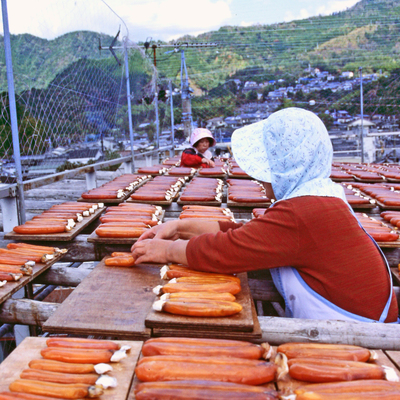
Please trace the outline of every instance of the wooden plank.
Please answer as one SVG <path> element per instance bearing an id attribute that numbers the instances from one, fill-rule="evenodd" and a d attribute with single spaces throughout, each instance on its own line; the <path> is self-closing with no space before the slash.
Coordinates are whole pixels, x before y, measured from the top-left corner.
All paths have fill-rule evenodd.
<path id="1" fill-rule="evenodd" d="M 220 331 L 208 330 L 197 330 L 183 328 L 177 329 L 172 329 L 168 327 L 164 328 L 154 328 L 152 336 L 157 337 L 177 337 L 212 338 L 222 339 L 243 340 L 254 342 L 261 342 L 262 334 L 255 307 L 253 301 L 251 303 L 252 314 L 254 325 L 253 331 L 251 332 Z"/>
<path id="2" fill-rule="evenodd" d="M 400 285 L 400 272 L 398 267 L 393 267 L 395 268 L 391 268 L 392 275 L 394 283 L 397 283 L 395 284 Z"/>
<path id="3" fill-rule="evenodd" d="M 133 199 L 131 198 L 127 199 L 126 203 L 138 203 L 151 204 L 163 206 L 168 206 L 178 197 L 179 191 L 179 189 L 170 200 L 157 201 L 153 200 L 139 200 Z"/>
<path id="4" fill-rule="evenodd" d="M 400 369 L 400 351 L 398 351 L 386 350 L 385 353 L 393 363 L 396 367 L 399 371 Z"/>
<path id="5" fill-rule="evenodd" d="M 151 331 L 145 325 L 145 319 L 156 297 L 152 290 L 159 281 L 159 266 L 141 264 L 132 268 L 106 267 L 103 259 L 61 305 L 55 313 L 44 324 L 44 331 L 59 333 L 70 333 L 84 335 L 110 336 L 119 339 L 145 339 L 150 337 Z"/>
<path id="6" fill-rule="evenodd" d="M 249 278 L 248 280 L 253 299 L 257 301 L 280 302 L 284 300 L 276 288 L 272 280 L 258 279 L 253 279 Z"/>
<path id="7" fill-rule="evenodd" d="M 215 200 L 211 201 L 184 201 L 180 200 L 180 196 L 178 200 L 177 199 L 177 204 L 182 205 L 194 205 L 213 206 L 221 206 L 222 202 L 222 200 L 220 201 Z"/>
<path id="8" fill-rule="evenodd" d="M 126 201 L 129 197 L 132 192 L 131 190 L 130 192 L 125 194 L 123 197 L 114 199 L 85 199 L 81 197 L 80 197 L 75 201 L 80 202 L 99 203 L 103 203 L 108 205 L 112 205 L 119 204 Z"/>
<path id="9" fill-rule="evenodd" d="M 308 342 L 337 343 L 357 345 L 369 348 L 377 348 L 385 350 L 400 350 L 400 324 L 391 324 L 343 321 L 333 320 L 318 320 L 291 318 L 273 317 L 267 317 L 259 316 L 258 318 L 262 330 L 263 340 L 268 342 L 273 345 L 289 342 Z"/>
<path id="10" fill-rule="evenodd" d="M 29 368 L 28 365 L 31 360 L 41 358 L 40 351 L 46 347 L 46 338 L 32 337 L 27 337 L 21 343 L 0 365 L 0 391 L 8 391 L 10 383 L 19 378 L 20 373 L 25 369 Z M 102 400 L 126 400 L 128 396 L 133 380 L 134 370 L 142 348 L 143 342 L 139 341 L 114 341 L 123 345 L 127 345 L 131 346 L 131 350 L 127 353 L 127 357 L 118 363 L 112 363 L 113 370 L 107 374 L 117 379 L 117 387 L 105 390 L 103 395 L 97 399 Z"/>
<path id="11" fill-rule="evenodd" d="M 137 377 L 135 374 L 133 381 L 129 395 L 127 400 L 135 400 L 135 393 L 134 393 L 137 386 L 141 382 Z M 274 390 L 276 390 L 276 387 L 274 382 L 270 382 L 272 383 L 268 383 L 260 386 L 265 387 Z M 201 337 L 203 338 L 207 336 L 201 336 L 194 336 L 196 337 Z M 139 359 L 143 359 L 143 355 L 141 355 Z M 241 338 L 241 340 L 245 340 L 247 339 Z M 228 337 L 225 338 L 228 339 Z"/>
<path id="12" fill-rule="evenodd" d="M 261 208 L 266 208 L 270 207 L 272 203 L 271 202 L 269 199 L 264 202 L 255 203 L 235 202 L 229 200 L 229 196 L 228 194 L 227 205 L 229 207 L 234 207 L 253 208 L 258 208 L 263 207 Z"/>
<path id="13" fill-rule="evenodd" d="M 371 210 L 376 208 L 378 207 L 374 204 L 368 203 L 370 204 L 351 204 L 349 203 L 353 210 L 357 211 L 358 210 Z"/>
<path id="14" fill-rule="evenodd" d="M 310 382 L 300 381 L 292 378 L 288 375 L 286 380 L 281 380 L 277 381 L 277 386 L 279 390 L 286 393 L 290 393 L 298 387 L 306 384 L 310 384 Z M 400 378 L 400 374 L 399 370 L 396 366 L 382 350 L 376 350 L 377 360 L 371 362 L 378 365 L 383 365 L 394 369 L 396 374 Z"/>
<path id="15" fill-rule="evenodd" d="M 249 180 L 250 179 L 254 179 L 251 176 L 247 175 L 241 175 L 233 174 L 229 173 L 229 170 L 227 176 L 230 179 L 245 179 Z"/>
<path id="16" fill-rule="evenodd" d="M 89 242 L 94 243 L 99 243 L 120 244 L 126 244 L 131 245 L 137 241 L 139 237 L 133 238 L 113 238 L 101 237 L 97 235 L 95 231 L 87 238 L 88 243 Z M 162 210 L 160 214 L 157 217 L 160 222 L 162 222 L 164 218 L 165 212 L 165 210 Z"/>
<path id="17" fill-rule="evenodd" d="M 194 175 L 195 177 L 196 172 L 197 171 L 195 171 L 191 173 L 175 173 L 177 172 L 170 173 L 170 171 L 166 173 L 165 176 L 178 177 L 183 177 L 188 179 L 189 181 Z"/>
<path id="18" fill-rule="evenodd" d="M 75 227 L 68 232 L 59 233 L 43 234 L 31 235 L 33 234 L 18 234 L 14 232 L 10 232 L 4 235 L 4 239 L 10 240 L 25 241 L 45 241 L 43 242 L 52 241 L 71 241 L 90 224 L 94 221 L 103 213 L 105 209 L 104 208 L 95 210 L 95 212 L 88 217 L 84 217 L 81 222 L 77 222 Z"/>
<path id="19" fill-rule="evenodd" d="M 383 177 L 379 178 L 380 177 L 367 179 L 360 178 L 354 175 L 351 176 L 353 176 L 355 181 L 365 183 L 385 183 L 385 179 Z"/>
<path id="20" fill-rule="evenodd" d="M 344 177 L 338 178 L 330 177 L 330 178 L 332 181 L 340 183 L 341 182 L 354 182 L 354 180 L 353 176 L 348 176 L 350 177 Z"/>
<path id="21" fill-rule="evenodd" d="M 231 332 L 253 332 L 254 325 L 251 306 L 252 301 L 246 273 L 241 273 L 237 275 L 241 281 L 241 292 L 236 295 L 236 301 L 242 305 L 243 309 L 240 313 L 232 316 L 216 318 L 194 317 L 179 316 L 161 312 L 157 312 L 151 309 L 147 315 L 145 323 L 147 327 L 151 328 L 186 329 L 193 329 L 197 331 L 201 330 Z M 157 284 L 166 284 L 160 280 Z"/>
<path id="22" fill-rule="evenodd" d="M 124 191 L 124 196 L 120 198 L 110 199 L 85 199 L 81 197 L 76 201 L 81 202 L 99 203 L 99 202 L 110 205 L 117 204 L 121 203 L 126 201 L 133 192 L 137 189 L 142 186 L 151 179 L 151 176 L 149 176 L 145 179 L 136 185 L 135 185 L 133 189 L 129 191 Z"/>
<path id="23" fill-rule="evenodd" d="M 383 249 L 386 248 L 390 249 L 390 248 L 394 249 L 395 248 L 400 248 L 400 238 L 395 241 L 385 242 L 377 242 L 378 246 Z M 371 215 L 367 215 L 375 220 L 380 222 L 384 224 L 390 228 L 394 231 L 398 229 L 397 227 L 393 225 L 388 221 L 378 215 L 374 214 L 369 214 Z M 400 211 L 400 206 L 399 209 Z"/>
<path id="24" fill-rule="evenodd" d="M 196 175 L 197 177 L 204 178 L 210 178 L 223 179 L 227 177 L 227 174 L 221 171 L 221 173 L 212 174 L 212 175 L 207 174 L 203 174 L 198 171 Z"/>
<path id="25" fill-rule="evenodd" d="M 400 211 L 400 205 L 398 206 L 392 206 L 386 205 L 380 202 L 379 200 L 375 199 L 377 204 L 381 210 L 387 210 Z"/>
<path id="26" fill-rule="evenodd" d="M 64 255 L 62 254 L 58 254 L 51 260 L 45 263 L 37 263 L 33 266 L 33 270 L 32 275 L 28 276 L 23 276 L 20 280 L 13 282 L 7 282 L 6 285 L 0 288 L 0 303 L 2 303 L 9 298 L 20 289 L 30 282 L 34 280 L 37 276 L 51 267 L 55 263 L 59 261 Z"/>

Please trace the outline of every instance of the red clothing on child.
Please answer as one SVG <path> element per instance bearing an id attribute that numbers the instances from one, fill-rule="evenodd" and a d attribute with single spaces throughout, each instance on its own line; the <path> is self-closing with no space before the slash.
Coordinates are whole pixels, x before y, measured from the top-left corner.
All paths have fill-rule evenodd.
<path id="1" fill-rule="evenodd" d="M 304 281 L 315 291 L 329 301 L 349 312 L 371 319 L 378 320 L 389 297 L 390 286 L 387 268 L 381 254 L 372 241 L 361 228 L 344 201 L 336 197 L 304 196 L 280 201 L 274 206 L 267 210 L 264 216 L 252 220 L 245 224 L 237 224 L 230 222 L 219 222 L 221 231 L 215 234 L 206 234 L 190 239 L 186 252 L 189 268 L 203 271 L 232 273 L 286 266 L 291 266 L 297 269 Z M 386 322 L 396 322 L 398 313 L 397 298 L 393 295 L 390 308 Z"/>
<path id="2" fill-rule="evenodd" d="M 196 150 L 192 148 L 188 148 L 183 151 L 183 152 L 181 156 L 181 162 L 180 166 L 182 167 L 203 168 L 209 168 L 209 164 L 202 163 L 202 159 L 205 157 L 200 153 L 196 152 Z"/>

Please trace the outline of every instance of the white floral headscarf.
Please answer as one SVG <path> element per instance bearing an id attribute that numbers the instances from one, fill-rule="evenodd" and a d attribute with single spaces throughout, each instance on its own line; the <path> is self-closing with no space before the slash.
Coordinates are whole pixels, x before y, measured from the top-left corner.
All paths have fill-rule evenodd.
<path id="1" fill-rule="evenodd" d="M 330 178 L 333 153 L 332 145 L 327 131 L 322 121 L 312 112 L 298 108 L 287 108 L 274 113 L 267 119 L 239 129 L 232 134 L 232 147 L 235 159 L 241 168 L 249 175 L 258 180 L 271 183 L 276 199 L 279 200 L 308 195 L 338 197 L 345 201 L 344 191 L 341 186 L 332 182 Z"/>

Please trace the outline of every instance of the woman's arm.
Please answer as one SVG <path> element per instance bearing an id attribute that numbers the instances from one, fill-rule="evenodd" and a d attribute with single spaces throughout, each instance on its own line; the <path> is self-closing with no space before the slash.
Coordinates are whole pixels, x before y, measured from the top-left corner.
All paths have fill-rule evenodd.
<path id="1" fill-rule="evenodd" d="M 138 240 L 138 242 L 146 239 L 159 239 L 172 240 L 183 239 L 187 240 L 193 237 L 206 233 L 215 233 L 221 229 L 217 221 L 209 221 L 198 219 L 192 219 L 188 218 L 183 220 L 173 220 L 156 226 L 142 234 Z"/>
<path id="2" fill-rule="evenodd" d="M 165 223 L 152 228 L 143 234 L 131 248 L 132 254 L 137 264 L 143 262 L 166 263 L 170 262 L 173 263 L 187 264 L 186 251 L 186 247 L 189 239 L 204 233 L 215 233 L 220 230 L 219 223 L 215 221 L 184 219 L 186 220 L 176 220 Z"/>

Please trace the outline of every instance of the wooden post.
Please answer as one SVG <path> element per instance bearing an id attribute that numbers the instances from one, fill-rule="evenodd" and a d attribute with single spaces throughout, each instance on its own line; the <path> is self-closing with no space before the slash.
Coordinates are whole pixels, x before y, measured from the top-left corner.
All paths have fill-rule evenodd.
<path id="1" fill-rule="evenodd" d="M 86 177 L 86 182 L 87 190 L 90 190 L 97 187 L 96 171 L 94 170 L 95 171 L 87 172 L 85 173 Z"/>
<path id="2" fill-rule="evenodd" d="M 30 336 L 30 331 L 28 326 L 17 324 L 14 327 L 14 334 L 16 345 L 18 346 L 25 338 Z M 25 294 L 25 290 L 26 289 L 22 288 L 12 295 L 13 299 L 20 299 L 24 298 Z M 9 314 L 11 318 L 12 317 L 14 316 L 15 312 L 16 311 L 11 309 L 6 313 Z M 2 320 L 0 315 L 0 321 L 8 323 L 11 321 L 9 320 Z M 20 322 L 18 321 L 17 321 L 13 323 Z M 9 300 L 12 301 L 14 300 Z"/>
<path id="3" fill-rule="evenodd" d="M 16 197 L 8 197 L 0 199 L 0 203 L 2 212 L 3 222 L 3 231 L 6 233 L 11 232 L 15 226 L 19 225 L 18 217 L 18 213 Z"/>
<path id="4" fill-rule="evenodd" d="M 73 268 L 55 264 L 46 271 L 39 275 L 34 281 L 35 284 L 40 284 L 62 286 L 75 287 L 79 285 L 82 281 L 92 270 L 88 268 Z"/>
<path id="5" fill-rule="evenodd" d="M 372 349 L 395 350 L 400 350 L 400 324 L 369 323 L 332 320 L 317 320 L 290 318 L 274 317 L 266 317 L 258 316 L 262 332 L 262 341 L 266 341 L 272 345 L 278 345 L 287 342 L 313 342 L 356 345 Z"/>
<path id="6" fill-rule="evenodd" d="M 8 299 L 0 306 L 0 320 L 2 323 L 19 324 L 25 324 L 23 325 L 18 325 L 26 329 L 29 334 L 29 329 L 27 325 L 35 325 L 40 326 L 56 311 L 60 304 L 24 299 Z M 16 343 L 18 345 L 20 341 Z M 17 342 L 17 335 L 16 337 L 15 336 Z"/>
<path id="7" fill-rule="evenodd" d="M 124 172 L 125 174 L 129 174 L 134 173 L 133 168 L 132 169 L 133 164 L 132 161 L 125 161 L 123 164 Z"/>

